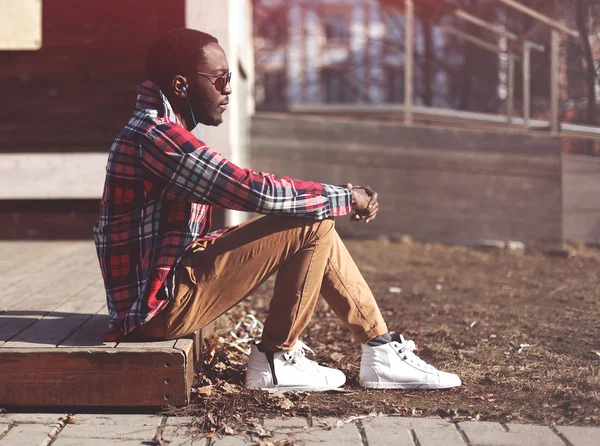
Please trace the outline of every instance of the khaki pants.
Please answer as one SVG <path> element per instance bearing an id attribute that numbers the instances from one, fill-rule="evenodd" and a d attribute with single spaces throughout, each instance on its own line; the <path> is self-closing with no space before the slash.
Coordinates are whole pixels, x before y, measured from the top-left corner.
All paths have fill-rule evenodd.
<path id="1" fill-rule="evenodd" d="M 292 347 L 310 320 L 320 293 L 357 341 L 364 344 L 374 337 L 387 333 L 387 328 L 372 293 L 336 231 L 333 219 L 318 221 L 295 217 L 263 216 L 245 223 L 227 233 L 213 243 L 193 246 L 182 259 L 176 271 L 176 281 L 174 297 L 162 312 L 136 330 L 142 337 L 159 340 L 174 339 L 194 332 L 207 325 L 241 301 L 274 273 L 278 272 L 275 287 L 261 341 L 266 348 L 274 350 L 287 350 Z"/>

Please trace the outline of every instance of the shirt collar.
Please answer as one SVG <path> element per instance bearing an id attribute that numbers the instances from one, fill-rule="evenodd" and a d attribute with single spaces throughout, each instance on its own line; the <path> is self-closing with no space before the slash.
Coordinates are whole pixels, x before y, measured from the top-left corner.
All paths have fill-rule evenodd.
<path id="1" fill-rule="evenodd" d="M 148 113 L 156 117 L 162 118 L 169 122 L 182 126 L 183 126 L 181 122 L 174 112 L 171 105 L 166 97 L 161 91 L 159 86 L 150 81 L 145 81 L 139 87 L 136 106 L 136 112 L 141 112 Z"/>

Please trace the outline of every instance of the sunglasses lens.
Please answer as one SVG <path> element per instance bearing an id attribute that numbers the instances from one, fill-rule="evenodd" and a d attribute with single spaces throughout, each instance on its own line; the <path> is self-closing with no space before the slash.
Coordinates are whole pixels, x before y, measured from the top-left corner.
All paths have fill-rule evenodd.
<path id="1" fill-rule="evenodd" d="M 227 74 L 223 76 L 216 79 L 215 85 L 218 90 L 222 90 L 230 83 L 232 72 L 228 72 Z"/>

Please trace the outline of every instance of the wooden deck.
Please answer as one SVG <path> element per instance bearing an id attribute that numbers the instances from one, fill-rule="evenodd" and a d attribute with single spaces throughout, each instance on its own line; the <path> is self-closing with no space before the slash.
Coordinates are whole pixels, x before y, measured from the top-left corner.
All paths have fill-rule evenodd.
<path id="1" fill-rule="evenodd" d="M 104 290 L 93 241 L 63 242 L 10 242 L 0 242 L 0 396 L 0 407 L 31 406 L 139 406 L 184 405 L 188 403 L 194 372 L 195 340 L 188 338 L 162 342 L 142 342 L 108 343 L 102 342 L 108 322 Z"/>

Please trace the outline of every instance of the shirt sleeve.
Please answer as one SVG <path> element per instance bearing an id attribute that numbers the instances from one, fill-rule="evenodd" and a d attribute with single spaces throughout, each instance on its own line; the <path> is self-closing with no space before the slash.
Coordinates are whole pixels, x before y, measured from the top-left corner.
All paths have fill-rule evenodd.
<path id="1" fill-rule="evenodd" d="M 166 199 L 182 199 L 209 204 L 231 209 L 267 214 L 308 216 L 318 220 L 338 216 L 346 215 L 352 212 L 352 190 L 337 186 L 254 172 L 237 166 L 218 153 L 213 151 L 187 131 L 172 124 L 158 124 L 140 142 L 140 155 L 142 163 L 148 173 L 146 180 L 146 188 Z"/>

